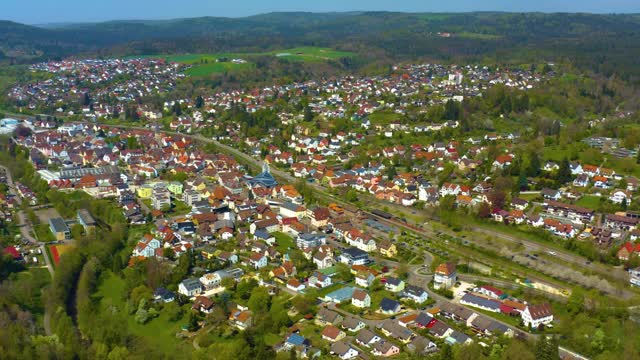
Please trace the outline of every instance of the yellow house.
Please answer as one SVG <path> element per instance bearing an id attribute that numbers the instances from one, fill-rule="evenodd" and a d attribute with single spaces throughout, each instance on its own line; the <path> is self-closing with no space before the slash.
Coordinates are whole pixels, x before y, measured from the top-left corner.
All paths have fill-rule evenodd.
<path id="1" fill-rule="evenodd" d="M 395 244 L 394 244 L 389 241 L 382 241 L 378 246 L 380 252 L 383 256 L 391 258 L 395 257 L 398 253 Z"/>
<path id="2" fill-rule="evenodd" d="M 153 188 L 151 186 L 147 185 L 144 185 L 137 188 L 136 193 L 138 197 L 143 199 L 147 199 L 151 197 L 153 192 Z"/>

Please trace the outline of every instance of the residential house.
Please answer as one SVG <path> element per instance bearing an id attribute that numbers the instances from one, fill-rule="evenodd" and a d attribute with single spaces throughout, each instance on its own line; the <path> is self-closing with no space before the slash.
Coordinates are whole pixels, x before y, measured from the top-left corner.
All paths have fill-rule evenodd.
<path id="1" fill-rule="evenodd" d="M 396 301 L 385 297 L 381 300 L 380 305 L 379 312 L 390 315 L 398 313 L 401 309 L 401 305 Z"/>
<path id="2" fill-rule="evenodd" d="M 344 263 L 348 265 L 364 265 L 369 262 L 369 258 L 367 252 L 357 248 L 352 247 L 343 250 L 339 257 L 340 262 Z"/>
<path id="3" fill-rule="evenodd" d="M 245 330 L 251 326 L 252 326 L 253 322 L 252 312 L 249 310 L 245 310 L 235 309 L 231 311 L 229 319 L 232 325 L 241 330 Z"/>
<path id="4" fill-rule="evenodd" d="M 214 302 L 210 299 L 208 297 L 202 296 L 196 296 L 196 297 L 192 306 L 192 309 L 203 313 L 208 314 L 212 312 L 214 307 Z"/>
<path id="5" fill-rule="evenodd" d="M 160 251 L 160 256 L 162 255 L 161 250 L 162 252 L 160 240 L 155 239 L 152 235 L 148 234 L 140 240 L 136 246 L 133 251 L 133 256 L 146 258 L 153 257 L 157 256 Z"/>
<path id="6" fill-rule="evenodd" d="M 392 258 L 396 256 L 397 256 L 398 252 L 396 246 L 391 241 L 385 240 L 383 241 L 382 241 L 378 244 L 378 248 L 382 256 Z"/>
<path id="7" fill-rule="evenodd" d="M 355 339 L 356 343 L 362 346 L 369 347 L 381 340 L 381 337 L 379 336 L 375 333 L 368 329 L 363 329 L 363 330 L 359 332 Z"/>
<path id="8" fill-rule="evenodd" d="M 371 298 L 369 294 L 365 291 L 358 289 L 356 289 L 353 293 L 351 301 L 351 304 L 356 307 L 361 308 L 369 308 L 371 304 Z"/>
<path id="9" fill-rule="evenodd" d="M 338 325 L 343 322 L 344 317 L 336 311 L 330 310 L 324 307 L 321 307 L 316 316 L 315 320 L 316 324 L 321 326 L 330 325 Z"/>
<path id="10" fill-rule="evenodd" d="M 365 328 L 366 324 L 361 320 L 355 317 L 347 317 L 342 323 L 341 327 L 344 329 L 353 333 L 355 333 Z"/>
<path id="11" fill-rule="evenodd" d="M 178 292 L 188 297 L 192 297 L 202 292 L 202 285 L 198 279 L 194 278 L 190 278 L 182 281 L 178 287 Z"/>
<path id="12" fill-rule="evenodd" d="M 254 267 L 257 270 L 267 266 L 268 265 L 268 261 L 266 256 L 262 253 L 255 253 L 255 252 L 250 255 L 249 259 L 250 265 Z"/>
<path id="13" fill-rule="evenodd" d="M 166 288 L 160 287 L 154 291 L 154 300 L 157 302 L 162 302 L 167 303 L 171 302 L 175 300 L 175 294 L 171 291 L 167 290 Z"/>
<path id="14" fill-rule="evenodd" d="M 360 271 L 356 273 L 355 280 L 356 285 L 357 285 L 361 287 L 368 288 L 372 284 L 375 279 L 375 277 L 371 272 L 367 271 Z"/>
<path id="15" fill-rule="evenodd" d="M 346 333 L 337 327 L 333 325 L 327 325 L 323 330 L 321 333 L 321 337 L 325 340 L 332 342 L 335 342 L 343 339 L 346 337 Z"/>
<path id="16" fill-rule="evenodd" d="M 299 292 L 305 289 L 305 285 L 301 283 L 298 279 L 292 278 L 287 281 L 286 287 L 291 290 L 295 292 Z"/>
<path id="17" fill-rule="evenodd" d="M 337 341 L 331 345 L 330 353 L 337 356 L 343 360 L 347 360 L 355 358 L 360 354 L 356 349 L 345 343 L 341 341 Z"/>
<path id="18" fill-rule="evenodd" d="M 615 190 L 610 193 L 609 199 L 613 202 L 617 204 L 620 204 L 625 203 L 626 207 L 630 205 L 632 200 L 632 194 L 627 190 L 626 189 L 622 190 L 618 189 L 620 190 Z"/>
<path id="19" fill-rule="evenodd" d="M 332 253 L 324 252 L 316 252 L 313 256 L 312 258 L 313 262 L 317 267 L 320 270 L 328 268 L 334 265 L 335 261 Z"/>
<path id="20" fill-rule="evenodd" d="M 308 279 L 308 285 L 313 287 L 320 288 L 324 288 L 328 287 L 332 285 L 332 278 L 317 271 L 316 270 Z"/>
<path id="21" fill-rule="evenodd" d="M 408 299 L 418 304 L 421 304 L 428 300 L 428 293 L 423 289 L 417 286 L 409 285 L 404 289 L 403 293 L 403 297 Z"/>
<path id="22" fill-rule="evenodd" d="M 405 283 L 403 280 L 396 278 L 392 277 L 388 277 L 386 280 L 385 285 L 385 289 L 388 291 L 395 293 L 401 292 L 405 287 Z"/>
<path id="23" fill-rule="evenodd" d="M 374 345 L 372 353 L 376 356 L 389 357 L 400 353 L 400 348 L 394 344 L 389 341 L 380 341 Z"/>
<path id="24" fill-rule="evenodd" d="M 315 248 L 326 243 L 326 235 L 319 233 L 302 233 L 297 236 L 296 241 L 296 245 L 299 249 L 303 249 Z"/>

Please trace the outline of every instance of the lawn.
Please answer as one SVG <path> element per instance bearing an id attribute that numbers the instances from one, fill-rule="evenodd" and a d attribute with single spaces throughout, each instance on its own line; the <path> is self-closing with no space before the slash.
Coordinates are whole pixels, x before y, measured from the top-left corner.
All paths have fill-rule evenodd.
<path id="1" fill-rule="evenodd" d="M 376 112 L 370 115 L 369 114 L 369 119 L 372 123 L 377 124 L 381 124 L 385 125 L 395 121 L 398 121 L 401 117 L 401 115 L 393 112 Z"/>
<path id="2" fill-rule="evenodd" d="M 600 201 L 601 197 L 589 195 L 587 195 L 582 197 L 574 204 L 576 205 L 594 210 L 598 209 L 600 205 Z"/>
<path id="3" fill-rule="evenodd" d="M 145 340 L 152 346 L 156 348 L 164 354 L 181 354 L 185 359 L 191 351 L 192 347 L 190 343 L 177 339 L 175 335 L 181 331 L 181 327 L 186 324 L 186 317 L 178 321 L 174 322 L 169 321 L 167 315 L 161 311 L 160 316 L 143 325 L 136 322 L 133 316 L 127 316 L 129 332 Z M 96 295 L 100 300 L 102 311 L 106 311 L 107 307 L 111 304 L 121 311 L 125 311 L 126 304 L 123 298 L 125 294 L 125 281 L 109 271 L 105 276 L 103 281 Z"/>
<path id="4" fill-rule="evenodd" d="M 278 251 L 282 253 L 286 253 L 290 248 L 295 248 L 295 243 L 294 239 L 290 236 L 284 233 L 280 232 L 275 232 L 271 234 L 275 237 Z"/>
<path id="5" fill-rule="evenodd" d="M 51 242 L 55 241 L 55 238 L 51 232 L 48 224 L 39 224 L 34 226 L 33 225 L 33 230 L 36 237 L 39 241 L 44 242 Z"/>
<path id="6" fill-rule="evenodd" d="M 185 202 L 178 200 L 174 200 L 173 202 L 172 215 L 184 215 L 189 213 L 192 211 L 192 207 L 185 203 Z"/>
<path id="7" fill-rule="evenodd" d="M 264 341 L 267 346 L 273 346 L 277 344 L 283 340 L 283 337 L 275 334 L 269 333 L 268 333 L 264 335 Z"/>

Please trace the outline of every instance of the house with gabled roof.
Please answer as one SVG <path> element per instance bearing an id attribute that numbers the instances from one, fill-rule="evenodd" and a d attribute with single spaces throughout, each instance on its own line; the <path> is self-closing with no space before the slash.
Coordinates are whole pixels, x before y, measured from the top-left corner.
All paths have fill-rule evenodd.
<path id="1" fill-rule="evenodd" d="M 351 316 L 344 319 L 344 320 L 341 325 L 342 328 L 353 333 L 355 333 L 365 328 L 366 324 L 361 320 L 357 318 Z"/>
<path id="2" fill-rule="evenodd" d="M 525 309 L 521 314 L 522 322 L 523 320 L 524 325 L 528 327 L 537 328 L 542 325 L 547 325 L 552 323 L 554 318 L 550 304 L 546 303 L 545 304 L 535 305 L 528 305 Z"/>
<path id="3" fill-rule="evenodd" d="M 355 289 L 352 295 L 351 302 L 352 305 L 358 308 L 369 308 L 371 305 L 371 298 L 369 294 L 365 291 L 359 289 Z"/>
<path id="4" fill-rule="evenodd" d="M 343 339 L 346 337 L 346 333 L 337 327 L 333 325 L 327 325 L 323 330 L 321 333 L 321 337 L 325 340 L 332 342 L 335 342 Z"/>
<path id="5" fill-rule="evenodd" d="M 331 345 L 330 353 L 337 356 L 342 360 L 347 360 L 355 358 L 360 354 L 356 349 L 349 345 L 341 341 L 337 341 Z"/>

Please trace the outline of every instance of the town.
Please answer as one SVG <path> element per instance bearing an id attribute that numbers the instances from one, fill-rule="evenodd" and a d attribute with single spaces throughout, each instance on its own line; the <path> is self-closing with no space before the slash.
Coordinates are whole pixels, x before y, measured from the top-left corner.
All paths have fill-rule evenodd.
<path id="1" fill-rule="evenodd" d="M 8 95 L 16 112 L 1 121 L 5 137 L 0 180 L 0 219 L 11 244 L 3 248 L 12 265 L 55 273 L 75 264 L 72 256 L 83 256 L 82 283 L 98 296 L 73 300 L 101 315 L 92 321 L 80 314 L 74 319 L 84 334 L 95 330 L 91 323 L 113 316 L 140 331 L 154 331 L 159 352 L 176 345 L 199 351 L 211 347 L 234 353 L 253 340 L 279 358 L 451 358 L 451 352 L 504 352 L 509 341 L 527 342 L 545 351 L 554 347 L 562 359 L 585 359 L 579 352 L 596 352 L 605 334 L 600 327 L 589 328 L 589 345 L 574 350 L 558 344 L 581 344 L 581 337 L 571 330 L 596 304 L 610 311 L 633 310 L 640 288 L 640 209 L 637 166 L 640 135 L 633 130 L 613 138 L 605 129 L 625 125 L 636 113 L 617 109 L 570 129 L 576 141 L 566 143 L 567 125 L 558 119 L 537 116 L 551 82 L 566 80 L 553 63 L 505 68 L 476 65 L 396 64 L 384 76 L 347 75 L 246 89 L 192 93 L 189 97 L 180 92 L 190 66 L 160 59 L 131 57 L 124 59 L 76 59 L 34 64 L 28 69 L 37 81 L 15 84 Z M 98 263 L 93 245 L 110 259 Z M 519 117 L 530 116 L 527 127 Z"/>

